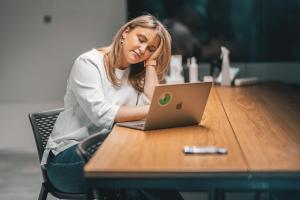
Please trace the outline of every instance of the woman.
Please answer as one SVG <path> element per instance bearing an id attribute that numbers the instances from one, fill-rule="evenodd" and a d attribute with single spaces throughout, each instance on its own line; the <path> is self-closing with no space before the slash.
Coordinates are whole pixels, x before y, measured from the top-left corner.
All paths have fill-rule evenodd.
<path id="1" fill-rule="evenodd" d="M 52 183 L 58 188 L 66 192 L 84 192 L 86 187 L 83 175 L 83 163 L 75 152 L 76 145 L 85 138 L 92 134 L 97 133 L 108 134 L 111 130 L 115 122 L 119 122 L 144 119 L 147 114 L 155 86 L 163 79 L 168 69 L 171 53 L 171 39 L 169 34 L 161 23 L 154 17 L 150 15 L 145 15 L 136 18 L 123 25 L 116 35 L 110 46 L 92 50 L 83 54 L 76 59 L 74 63 L 68 79 L 67 90 L 64 99 L 64 111 L 59 115 L 52 133 L 50 136 L 41 164 L 45 166 Z M 168 198 L 175 199 L 182 199 L 178 192 L 170 191 L 146 191 L 140 190 L 138 193 L 142 194 L 143 198 L 150 199 Z"/>

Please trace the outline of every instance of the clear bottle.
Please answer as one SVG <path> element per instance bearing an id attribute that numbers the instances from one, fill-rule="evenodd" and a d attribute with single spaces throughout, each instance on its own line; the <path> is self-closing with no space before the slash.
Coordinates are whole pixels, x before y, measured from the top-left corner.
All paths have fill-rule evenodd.
<path id="1" fill-rule="evenodd" d="M 231 85 L 230 72 L 229 55 L 230 52 L 229 51 L 227 48 L 222 46 L 221 49 L 222 66 L 221 77 L 222 77 L 221 81 L 221 85 L 224 86 L 229 86 Z"/>
<path id="2" fill-rule="evenodd" d="M 195 57 L 192 57 L 191 60 L 191 64 L 189 66 L 189 82 L 198 82 L 198 66 L 197 61 Z"/>

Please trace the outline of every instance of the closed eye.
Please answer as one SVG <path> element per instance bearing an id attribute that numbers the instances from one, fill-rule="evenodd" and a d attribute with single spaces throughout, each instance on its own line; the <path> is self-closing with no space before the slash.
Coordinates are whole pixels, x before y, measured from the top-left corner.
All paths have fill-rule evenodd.
<path id="1" fill-rule="evenodd" d="M 156 48 L 152 46 L 151 46 L 149 48 L 148 46 L 148 50 L 152 53 L 155 52 Z"/>
<path id="2" fill-rule="evenodd" d="M 147 37 L 141 34 L 138 34 L 137 36 L 140 43 L 144 43 L 148 41 Z M 152 45 L 150 46 L 148 46 L 147 50 L 148 49 L 150 53 L 152 53 L 156 51 L 156 47 Z"/>
<path id="3" fill-rule="evenodd" d="M 143 37 L 142 36 L 138 36 L 138 37 L 139 42 L 143 43 L 146 42 L 146 39 Z"/>

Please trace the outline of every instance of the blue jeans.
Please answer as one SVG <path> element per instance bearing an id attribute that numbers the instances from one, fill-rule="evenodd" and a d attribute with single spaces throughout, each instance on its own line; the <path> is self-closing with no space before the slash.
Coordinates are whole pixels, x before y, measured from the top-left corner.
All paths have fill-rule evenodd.
<path id="1" fill-rule="evenodd" d="M 46 167 L 48 176 L 51 182 L 55 187 L 61 191 L 71 193 L 85 193 L 87 190 L 87 186 L 84 177 L 83 169 L 84 163 L 78 155 L 76 151 L 76 145 L 67 149 L 55 156 L 50 152 L 48 160 Z M 179 200 L 183 200 L 180 194 L 177 190 L 150 190 L 130 189 L 126 191 L 126 199 L 131 200 L 160 200 L 166 199 Z"/>
<path id="2" fill-rule="evenodd" d="M 58 189 L 64 192 L 73 193 L 85 193 L 87 190 L 86 182 L 85 181 L 83 171 L 83 167 L 85 163 L 81 159 L 76 152 L 76 145 L 67 149 L 60 153 L 56 156 L 50 152 L 47 163 L 46 167 L 48 176 L 52 184 Z"/>

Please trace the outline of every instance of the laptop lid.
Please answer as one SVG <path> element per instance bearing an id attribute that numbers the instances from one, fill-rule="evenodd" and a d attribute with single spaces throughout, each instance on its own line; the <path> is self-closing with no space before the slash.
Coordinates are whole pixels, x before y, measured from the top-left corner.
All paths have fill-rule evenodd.
<path id="1" fill-rule="evenodd" d="M 193 125 L 197 125 L 200 123 L 207 101 L 212 86 L 211 82 L 191 83 L 166 85 L 162 85 L 156 86 L 148 114 L 145 121 L 135 121 L 116 123 L 120 126 L 142 130 L 148 130 L 177 127 Z"/>
<path id="2" fill-rule="evenodd" d="M 199 82 L 195 83 L 171 84 L 160 85 L 156 86 L 152 99 L 150 106 L 149 112 L 146 118 L 144 130 L 149 130 L 167 128 L 178 127 L 183 126 L 196 125 L 200 123 L 208 98 L 212 86 L 212 82 Z"/>

